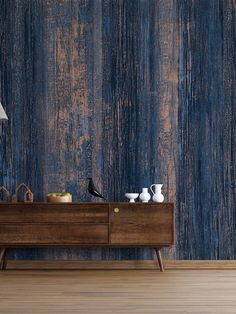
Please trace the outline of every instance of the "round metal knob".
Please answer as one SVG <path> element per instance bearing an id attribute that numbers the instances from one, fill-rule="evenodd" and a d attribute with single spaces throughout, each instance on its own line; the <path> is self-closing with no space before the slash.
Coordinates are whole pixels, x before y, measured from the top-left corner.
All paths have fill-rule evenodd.
<path id="1" fill-rule="evenodd" d="M 114 208 L 114 212 L 117 213 L 119 213 L 119 208 Z"/>

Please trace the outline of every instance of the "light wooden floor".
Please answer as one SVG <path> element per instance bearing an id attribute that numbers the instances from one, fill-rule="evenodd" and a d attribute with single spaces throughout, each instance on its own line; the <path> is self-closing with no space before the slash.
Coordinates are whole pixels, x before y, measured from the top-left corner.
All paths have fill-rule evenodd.
<path id="1" fill-rule="evenodd" d="M 236 313 L 236 270 L 167 270 L 164 274 L 156 270 L 63 270 L 9 270 L 0 273 L 0 314 L 7 314 L 31 314 L 44 313 L 69 314 L 73 313 L 88 314 L 100 313 L 107 314 L 124 313 L 128 314 L 137 313 L 182 313 L 223 313 Z"/>

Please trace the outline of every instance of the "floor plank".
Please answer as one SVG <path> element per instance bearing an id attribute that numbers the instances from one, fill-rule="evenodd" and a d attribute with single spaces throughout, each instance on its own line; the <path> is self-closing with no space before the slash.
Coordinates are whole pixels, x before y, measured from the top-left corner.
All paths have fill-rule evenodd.
<path id="1" fill-rule="evenodd" d="M 154 270 L 69 270 L 9 270 L 0 273 L 0 314 L 23 314 L 53 313 L 62 314 L 80 313 L 84 314 L 101 313 L 107 314 L 124 313 L 128 314 L 139 313 L 182 313 L 236 313 L 236 271 L 232 270 L 169 270 L 164 273 Z"/>
<path id="2" fill-rule="evenodd" d="M 90 269 L 144 269 L 159 269 L 158 261 L 155 259 L 151 260 L 88 260 L 90 261 L 84 260 L 9 260 L 7 264 L 7 269 L 11 269 L 18 270 L 27 269 L 36 270 L 41 269 L 48 270 L 46 269 L 62 270 L 75 269 L 79 270 Z M 164 260 L 165 269 L 221 269 L 236 269 L 236 260 Z"/>

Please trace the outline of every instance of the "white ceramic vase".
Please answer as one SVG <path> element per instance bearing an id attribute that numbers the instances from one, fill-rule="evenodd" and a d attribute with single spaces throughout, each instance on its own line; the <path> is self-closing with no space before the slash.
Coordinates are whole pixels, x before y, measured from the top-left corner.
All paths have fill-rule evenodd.
<path id="1" fill-rule="evenodd" d="M 148 192 L 148 188 L 142 188 L 142 192 L 139 196 L 140 200 L 144 203 L 147 203 L 151 198 L 151 196 Z"/>
<path id="2" fill-rule="evenodd" d="M 162 190 L 163 184 L 152 184 L 150 188 L 153 194 L 152 200 L 155 202 L 162 203 L 164 200 L 164 195 L 162 194 Z M 154 190 L 153 192 L 153 188 L 154 186 Z"/>

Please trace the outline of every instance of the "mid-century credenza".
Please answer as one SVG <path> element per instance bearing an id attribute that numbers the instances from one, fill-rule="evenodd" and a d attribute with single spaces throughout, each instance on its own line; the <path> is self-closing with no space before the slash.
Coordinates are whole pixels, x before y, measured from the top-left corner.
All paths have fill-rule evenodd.
<path id="1" fill-rule="evenodd" d="M 161 271 L 165 271 L 160 251 L 163 247 L 167 247 L 174 244 L 175 233 L 174 214 L 174 207 L 173 203 L 0 203 L 0 270 L 6 269 L 7 263 L 7 253 L 10 248 L 29 247 L 71 247 L 75 246 L 82 247 L 151 247 L 155 250 Z"/>

